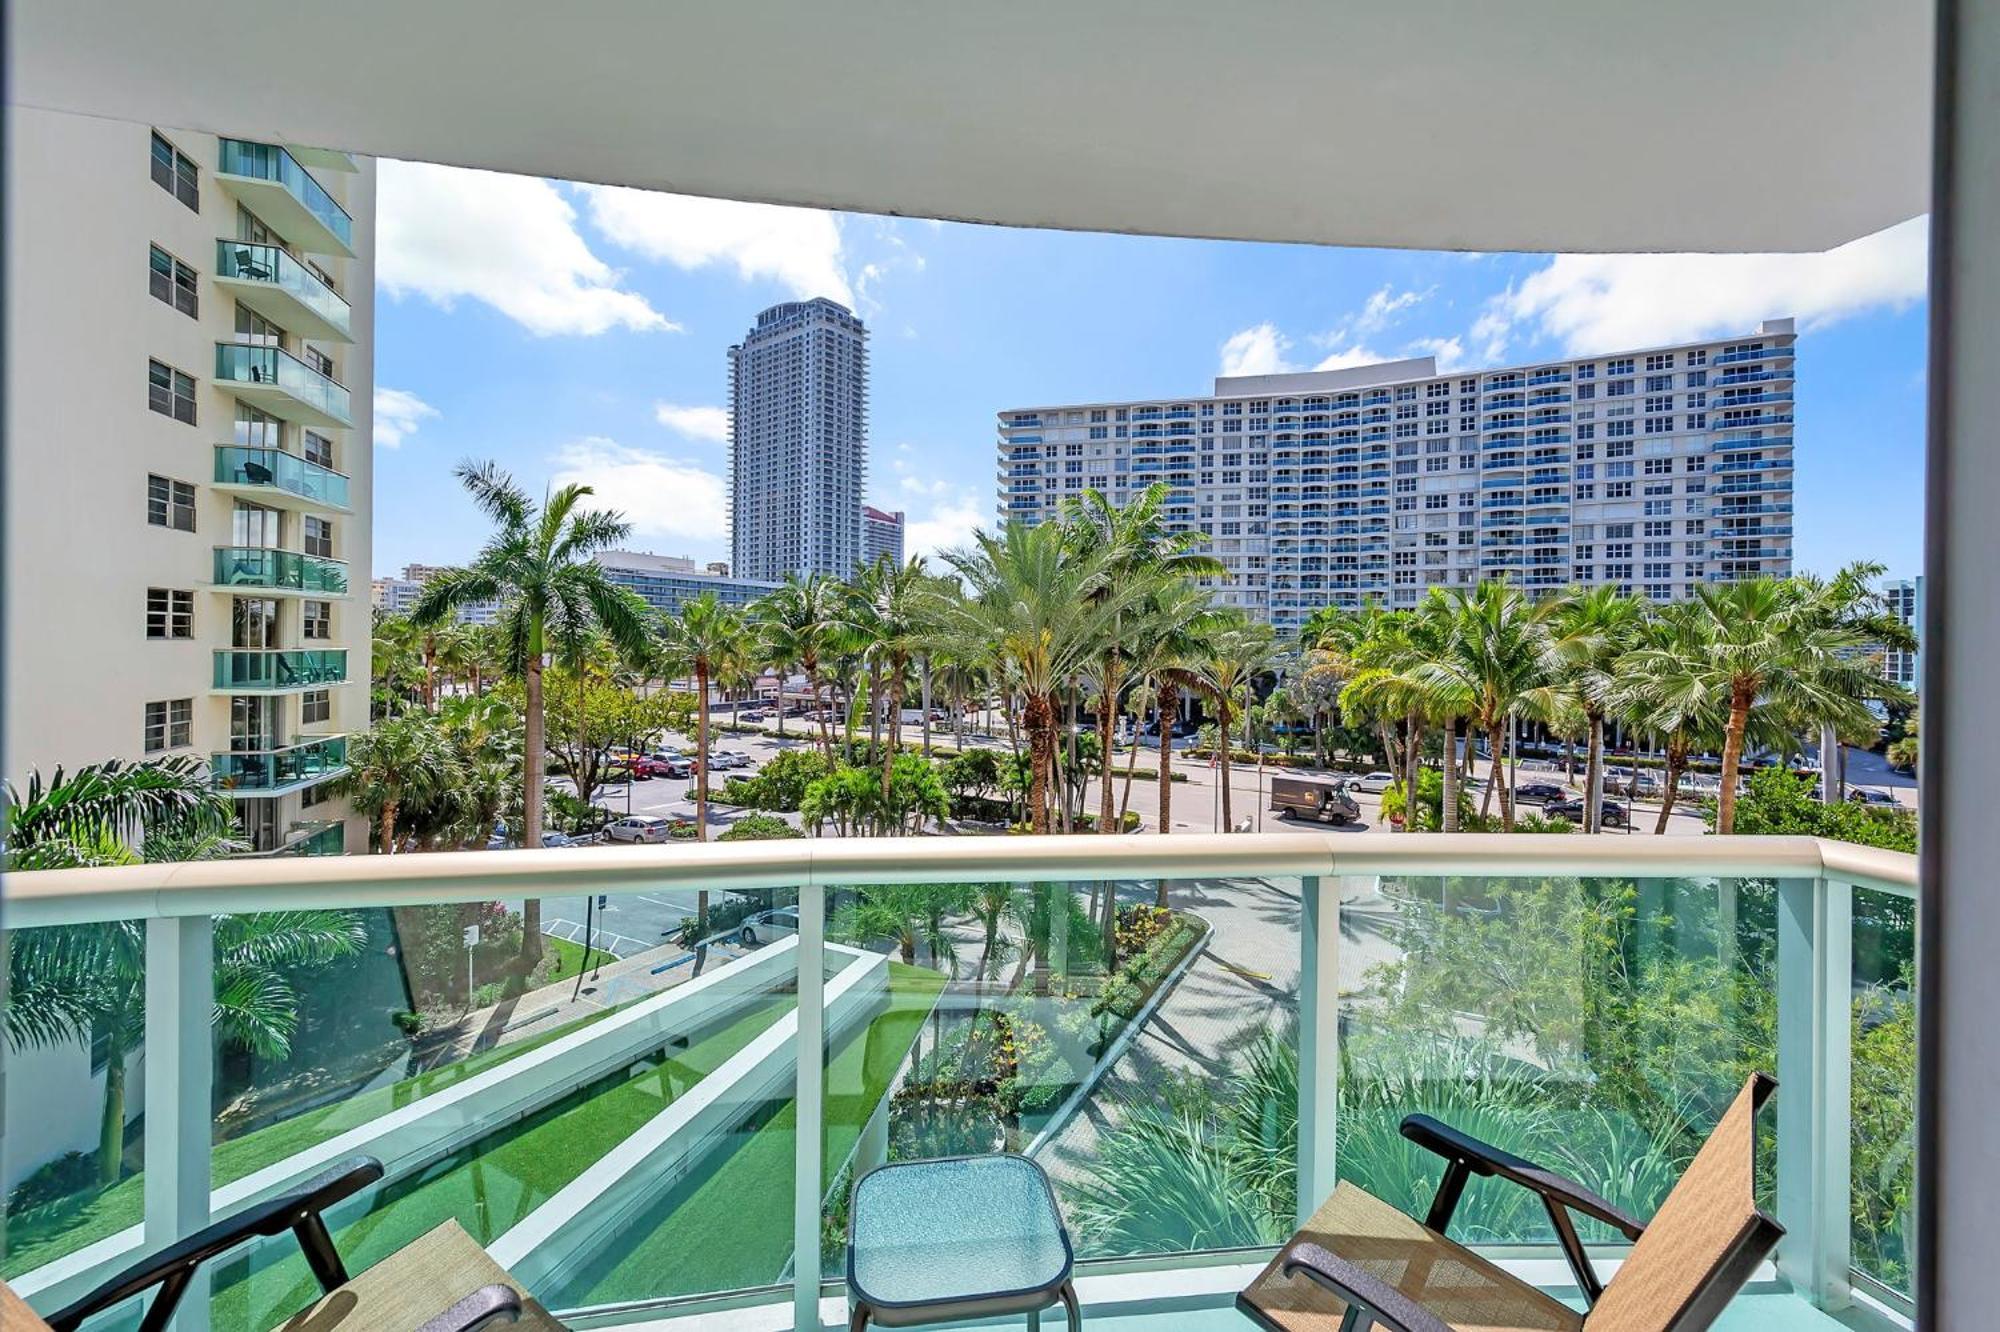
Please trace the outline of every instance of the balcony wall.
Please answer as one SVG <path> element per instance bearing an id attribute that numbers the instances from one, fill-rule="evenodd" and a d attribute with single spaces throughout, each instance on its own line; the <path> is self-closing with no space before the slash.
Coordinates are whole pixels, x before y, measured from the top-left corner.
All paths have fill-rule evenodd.
<path id="1" fill-rule="evenodd" d="M 145 1113 L 118 1184 L 105 1190 L 74 1173 L 43 1179 L 40 1204 L 12 1216 L 0 1272 L 45 1309 L 207 1215 L 264 1196 L 349 1151 L 380 1149 L 391 1176 L 332 1217 L 336 1243 L 362 1266 L 451 1216 L 525 1274 L 551 1308 L 608 1317 L 788 1303 L 807 1326 L 838 1287 L 846 1194 L 856 1174 L 887 1158 L 1024 1151 L 1051 1172 L 1086 1274 L 1255 1261 L 1343 1177 L 1421 1214 L 1438 1173 L 1394 1133 L 1402 1113 L 1423 1110 L 1544 1161 L 1647 1216 L 1750 1068 L 1780 1077 L 1766 1202 L 1790 1232 L 1763 1286 L 1893 1320 L 1908 1276 L 1908 1056 L 1914 867 L 1911 858 L 1808 839 L 1296 836 L 850 840 L 192 864 L 19 875 L 8 884 L 16 948 L 114 935 L 127 941 L 145 1014 L 129 1096 Z M 513 947 L 506 914 L 533 896 L 551 921 L 579 916 L 593 894 L 627 912 L 684 910 L 703 889 L 718 912 L 799 900 L 797 941 L 739 946 L 731 916 L 699 957 L 650 938 L 579 991 L 475 995 L 472 1022 L 413 1042 L 388 1021 L 408 1006 L 455 1011 Z M 259 931 L 321 909 L 364 937 L 346 958 L 291 975 L 298 1026 L 285 1057 L 213 1040 L 207 989 L 239 974 Z M 287 1239 L 214 1273 L 210 1314 L 215 1329 L 266 1327 L 302 1303 L 308 1279 Z M 1458 1234 L 1523 1262 L 1552 1249 L 1548 1218 L 1488 1181 L 1469 1189 Z M 25 1112 L 70 1118 L 78 1150 L 94 1148 L 102 1088 L 85 1074 L 68 1103 Z M 486 949 L 470 979 L 460 929 L 477 923 Z M 91 1066 L 87 1049 L 58 1041 L 42 1054 Z M 1115 959 L 1103 943 L 1105 902 L 1118 905 Z M 46 1162 L 7 1162 L 10 1187 Z"/>

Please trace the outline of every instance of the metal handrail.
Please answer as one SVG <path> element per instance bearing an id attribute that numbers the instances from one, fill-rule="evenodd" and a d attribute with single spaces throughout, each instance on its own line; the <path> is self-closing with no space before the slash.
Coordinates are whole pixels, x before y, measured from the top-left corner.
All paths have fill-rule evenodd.
<path id="1" fill-rule="evenodd" d="M 1003 879 L 1014 882 L 1319 875 L 1601 876 L 1826 878 L 1907 896 L 1917 892 L 1916 856 L 1811 837 L 1644 837 L 1625 835 L 1298 833 L 1254 835 L 1193 834 L 1156 837 L 859 838 L 603 848 L 586 855 L 560 850 L 333 857 L 291 863 L 212 861 L 44 871 L 9 876 L 5 903 L 8 928 L 313 907 L 398 906 L 580 893 L 635 894 L 683 884 L 716 890 Z"/>

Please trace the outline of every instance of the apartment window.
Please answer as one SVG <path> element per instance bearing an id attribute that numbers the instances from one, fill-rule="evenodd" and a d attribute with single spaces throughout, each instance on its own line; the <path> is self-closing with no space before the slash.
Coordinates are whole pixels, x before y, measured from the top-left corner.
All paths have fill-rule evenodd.
<path id="1" fill-rule="evenodd" d="M 1650 372 L 1673 369 L 1675 356 L 1671 353 L 1647 355 L 1646 360 L 1646 369 Z"/>
<path id="2" fill-rule="evenodd" d="M 1632 483 L 1628 481 L 1620 481 L 1618 482 L 1607 482 L 1605 486 L 1605 499 L 1623 499 L 1632 497 Z"/>
<path id="3" fill-rule="evenodd" d="M 151 174 L 153 181 L 174 196 L 191 210 L 199 212 L 198 169 L 194 160 L 181 153 L 164 137 L 156 132 L 151 137 Z"/>
<path id="4" fill-rule="evenodd" d="M 302 637 L 309 640 L 327 640 L 331 638 L 331 602 L 324 600 L 307 599 L 302 602 Z"/>
<path id="5" fill-rule="evenodd" d="M 1634 381 L 1630 379 L 1619 379 L 1606 382 L 1606 397 L 1628 396 L 1634 392 Z"/>
<path id="6" fill-rule="evenodd" d="M 330 469 L 334 468 L 334 447 L 331 439 L 309 430 L 303 433 L 303 455 L 307 462 Z"/>
<path id="7" fill-rule="evenodd" d="M 308 690 L 301 695 L 301 724 L 325 723 L 331 719 L 331 695 L 329 690 Z"/>
<path id="8" fill-rule="evenodd" d="M 1673 408 L 1673 401 L 1671 395 L 1666 396 L 1646 398 L 1645 411 L 1651 413 L 1671 412 Z"/>
<path id="9" fill-rule="evenodd" d="M 1672 416 L 1662 416 L 1660 417 L 1648 417 L 1645 421 L 1645 429 L 1647 433 L 1652 434 L 1670 433 L 1672 429 Z"/>
<path id="10" fill-rule="evenodd" d="M 198 291 L 196 271 L 156 245 L 149 247 L 149 290 L 152 296 L 192 317 L 198 317 Z"/>
<path id="11" fill-rule="evenodd" d="M 195 531 L 195 486 L 155 474 L 148 477 L 148 524 L 186 532 Z"/>
<path id="12" fill-rule="evenodd" d="M 1647 393 L 1661 393 L 1670 392 L 1674 386 L 1672 374 L 1665 375 L 1650 375 L 1646 377 L 1645 389 Z"/>
<path id="13" fill-rule="evenodd" d="M 308 515 L 303 520 L 303 545 L 305 554 L 326 558 L 333 558 L 333 524 L 328 520 Z"/>
<path id="14" fill-rule="evenodd" d="M 1634 368 L 1634 362 L 1631 357 L 1612 359 L 1606 362 L 1606 375 L 1620 375 L 1631 374 Z"/>
<path id="15" fill-rule="evenodd" d="M 1687 366 L 1704 366 L 1707 362 L 1708 352 L 1704 349 L 1691 351 L 1687 355 Z"/>
<path id="16" fill-rule="evenodd" d="M 157 360 L 149 360 L 149 409 L 190 425 L 196 424 L 195 391 L 195 379 Z"/>
<path id="17" fill-rule="evenodd" d="M 1649 475 L 1669 475 L 1672 471 L 1672 460 L 1669 456 L 1662 458 L 1649 458 L 1644 461 L 1644 474 Z"/>
<path id="18" fill-rule="evenodd" d="M 193 638 L 193 595 L 191 591 L 151 588 L 147 591 L 146 637 L 155 640 L 184 640 Z"/>
<path id="19" fill-rule="evenodd" d="M 144 711 L 143 748 L 147 754 L 159 753 L 171 749 L 188 747 L 191 743 L 193 699 L 187 698 L 146 703 Z"/>
<path id="20" fill-rule="evenodd" d="M 334 378 L 334 364 L 331 357 L 317 348 L 307 345 L 303 348 L 304 359 L 310 367 L 328 378 Z M 1101 437 L 1093 434 L 1092 438 Z"/>

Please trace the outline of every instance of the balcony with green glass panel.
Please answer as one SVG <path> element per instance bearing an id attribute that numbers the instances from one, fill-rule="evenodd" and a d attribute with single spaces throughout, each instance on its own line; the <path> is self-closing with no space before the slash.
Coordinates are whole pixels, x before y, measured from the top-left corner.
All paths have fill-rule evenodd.
<path id="1" fill-rule="evenodd" d="M 349 657 L 346 649 L 219 649 L 214 652 L 213 690 L 226 694 L 269 694 L 295 692 L 346 683 Z"/>
<path id="2" fill-rule="evenodd" d="M 222 238 L 217 240 L 216 283 L 233 294 L 236 301 L 300 336 L 325 341 L 352 343 L 351 312 L 348 302 L 315 273 L 279 246 Z"/>
<path id="3" fill-rule="evenodd" d="M 212 480 L 217 491 L 241 496 L 266 506 L 313 513 L 350 513 L 350 480 L 346 475 L 274 447 L 223 445 L 216 448 Z"/>
<path id="4" fill-rule="evenodd" d="M 306 252 L 354 257 L 352 219 L 287 148 L 274 144 L 221 139 L 216 183 L 246 206 L 274 232 Z"/>
<path id="5" fill-rule="evenodd" d="M 306 596 L 345 597 L 350 587 L 346 562 L 276 548 L 228 546 L 214 550 L 213 587 L 230 592 L 247 589 Z"/>
<path id="6" fill-rule="evenodd" d="M 335 778 L 347 772 L 345 735 L 307 738 L 276 749 L 218 753 L 211 756 L 211 774 L 217 786 L 236 798 L 269 798 L 300 790 Z"/>
<path id="7" fill-rule="evenodd" d="M 241 400 L 282 419 L 320 427 L 348 428 L 352 423 L 349 389 L 279 347 L 219 342 L 216 359 L 216 378 Z"/>

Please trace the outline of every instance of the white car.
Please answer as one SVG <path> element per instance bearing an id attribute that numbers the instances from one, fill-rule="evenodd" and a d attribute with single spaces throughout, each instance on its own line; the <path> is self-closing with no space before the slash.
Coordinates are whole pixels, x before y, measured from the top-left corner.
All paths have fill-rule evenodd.
<path id="1" fill-rule="evenodd" d="M 743 922 L 737 934 L 739 942 L 747 946 L 796 935 L 798 931 L 798 911 L 796 906 L 763 912 Z"/>
<path id="2" fill-rule="evenodd" d="M 672 826 L 670 820 L 654 816 L 632 816 L 619 819 L 609 824 L 604 831 L 607 840 L 617 842 L 646 843 L 664 843 L 670 839 Z"/>
<path id="3" fill-rule="evenodd" d="M 746 752 L 735 750 L 715 750 L 712 756 L 713 766 L 719 769 L 738 769 L 752 767 L 752 760 Z"/>
<path id="4" fill-rule="evenodd" d="M 1353 789 L 1364 793 L 1379 794 L 1384 792 L 1397 781 L 1394 774 L 1384 771 L 1378 771 L 1369 773 L 1354 779 L 1350 784 Z"/>

